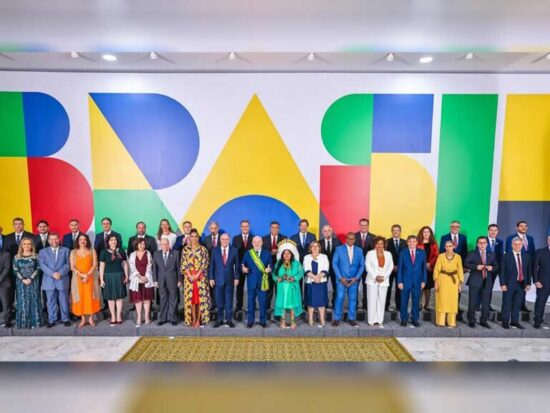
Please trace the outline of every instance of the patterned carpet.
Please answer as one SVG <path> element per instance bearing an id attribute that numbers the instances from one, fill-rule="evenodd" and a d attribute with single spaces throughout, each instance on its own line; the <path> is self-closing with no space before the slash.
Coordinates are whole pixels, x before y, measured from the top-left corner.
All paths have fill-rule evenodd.
<path id="1" fill-rule="evenodd" d="M 143 337 L 122 357 L 121 361 L 156 362 L 297 362 L 405 362 L 416 361 L 394 337 L 334 338 L 268 338 L 220 337 Z"/>

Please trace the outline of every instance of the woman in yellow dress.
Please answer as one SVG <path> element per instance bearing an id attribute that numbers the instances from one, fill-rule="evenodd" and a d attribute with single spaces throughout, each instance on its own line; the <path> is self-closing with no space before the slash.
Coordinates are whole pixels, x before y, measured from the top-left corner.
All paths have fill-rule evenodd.
<path id="1" fill-rule="evenodd" d="M 88 316 L 88 322 L 93 328 L 95 325 L 93 315 L 100 311 L 100 289 L 97 271 L 97 257 L 96 252 L 93 248 L 88 235 L 81 233 L 76 240 L 77 247 L 71 251 L 70 258 L 70 265 L 73 273 L 71 289 L 72 303 L 71 313 L 81 317 L 79 328 L 85 327 L 86 322 L 86 316 Z"/>
<path id="2" fill-rule="evenodd" d="M 209 322 L 210 316 L 209 310 L 210 304 L 210 300 L 208 282 L 207 276 L 209 264 L 209 255 L 207 249 L 199 244 L 199 235 L 197 229 L 192 229 L 190 233 L 190 244 L 185 247 L 182 252 L 181 263 L 181 272 L 184 276 L 184 324 L 196 328 L 201 327 Z"/>
<path id="3" fill-rule="evenodd" d="M 459 295 L 464 278 L 463 268 L 461 256 L 455 253 L 453 244 L 450 240 L 445 243 L 445 252 L 439 255 L 435 265 L 433 276 L 434 282 L 436 305 L 436 325 L 439 327 L 445 327 L 445 322 L 451 328 L 456 327 L 456 317 L 458 310 L 458 303 Z"/>

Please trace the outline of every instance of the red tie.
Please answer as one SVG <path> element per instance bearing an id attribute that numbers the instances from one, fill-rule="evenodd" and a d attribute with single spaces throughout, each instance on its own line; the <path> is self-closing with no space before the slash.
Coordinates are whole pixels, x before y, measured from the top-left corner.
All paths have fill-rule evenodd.
<path id="1" fill-rule="evenodd" d="M 275 236 L 272 236 L 272 250 L 273 250 L 277 249 L 276 238 Z"/>
<path id="2" fill-rule="evenodd" d="M 486 253 L 487 252 L 483 251 L 481 256 L 482 262 L 482 263 L 485 267 L 486 263 Z M 487 269 L 483 267 L 482 274 L 483 279 L 485 279 L 487 275 Z"/>
<path id="3" fill-rule="evenodd" d="M 453 235 L 452 239 L 453 247 L 456 248 L 458 244 L 457 237 L 456 235 Z"/>
<path id="4" fill-rule="evenodd" d="M 366 236 L 364 235 L 362 235 L 362 247 L 364 250 L 365 246 Z"/>
<path id="5" fill-rule="evenodd" d="M 410 250 L 412 264 L 414 265 L 415 261 L 415 257 L 414 250 Z"/>
<path id="6" fill-rule="evenodd" d="M 227 261 L 227 257 L 226 248 L 224 248 L 223 250 L 222 257 L 224 266 L 225 264 L 226 266 Z"/>
<path id="7" fill-rule="evenodd" d="M 245 234 L 243 237 L 243 243 L 244 249 L 247 249 L 247 237 Z"/>
<path id="8" fill-rule="evenodd" d="M 524 279 L 522 265 L 520 254 L 515 255 L 517 256 L 518 274 L 518 282 L 523 282 Z"/>

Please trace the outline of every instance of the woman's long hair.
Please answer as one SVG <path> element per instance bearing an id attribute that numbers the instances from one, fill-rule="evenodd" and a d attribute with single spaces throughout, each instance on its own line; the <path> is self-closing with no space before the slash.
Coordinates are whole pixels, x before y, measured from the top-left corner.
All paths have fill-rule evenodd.
<path id="1" fill-rule="evenodd" d="M 290 264 L 295 260 L 294 255 L 289 249 L 285 249 L 282 253 L 280 258 L 277 262 L 275 268 L 275 273 L 277 276 L 280 268 L 284 263 L 284 255 L 287 250 L 291 255 Z"/>
<path id="2" fill-rule="evenodd" d="M 73 250 L 75 250 L 79 249 L 79 242 L 81 237 L 84 237 L 86 240 L 86 247 L 89 251 L 92 247 L 92 244 L 90 239 L 88 235 L 84 233 L 80 233 L 76 239 L 75 240 L 73 246 Z M 108 248 L 108 244 L 106 247 Z"/>
<path id="3" fill-rule="evenodd" d="M 422 242 L 422 244 L 424 239 L 423 232 L 426 228 L 427 229 L 430 231 L 429 243 L 431 244 L 435 244 L 436 242 L 435 238 L 434 233 L 430 226 L 423 226 L 419 231 L 417 235 L 417 238 L 419 243 Z"/>
<path id="4" fill-rule="evenodd" d="M 169 233 L 174 233 L 174 232 L 168 219 L 161 219 L 157 233 L 157 238 L 160 242 L 161 237 L 163 234 L 162 227 L 162 223 L 164 222 L 168 224 L 168 227 Z"/>
<path id="5" fill-rule="evenodd" d="M 23 248 L 22 249 L 23 243 L 23 241 L 30 241 L 31 247 L 31 257 L 36 257 L 37 255 L 35 249 L 34 243 L 32 239 L 28 237 L 23 237 L 20 241 L 18 248 L 18 251 L 16 255 L 17 259 L 22 258 Z"/>

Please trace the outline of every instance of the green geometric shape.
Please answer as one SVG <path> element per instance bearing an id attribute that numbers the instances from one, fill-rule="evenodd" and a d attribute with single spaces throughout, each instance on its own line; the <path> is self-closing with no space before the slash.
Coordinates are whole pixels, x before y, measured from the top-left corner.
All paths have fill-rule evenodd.
<path id="1" fill-rule="evenodd" d="M 18 92 L 0 92 L 0 156 L 13 157 L 26 157 L 26 145 L 22 97 L 22 93 Z"/>
<path id="2" fill-rule="evenodd" d="M 457 219 L 461 222 L 462 232 L 468 234 L 469 246 L 473 248 L 476 236 L 486 234 L 490 210 L 493 163 L 498 94 L 481 94 L 479 95 L 443 95 L 442 101 L 436 211 L 436 233 L 440 235 L 448 232 L 450 221 Z"/>
<path id="3" fill-rule="evenodd" d="M 323 118 L 321 128 L 322 141 L 327 151 L 336 159 L 343 163 L 350 165 L 371 165 L 372 138 L 373 108 L 373 94 L 350 94 L 342 97 L 335 101 L 327 110 Z"/>
<path id="4" fill-rule="evenodd" d="M 178 229 L 176 221 L 170 214 L 157 194 L 154 190 L 94 190 L 95 225 L 97 234 L 102 231 L 101 224 L 101 218 L 106 217 L 112 218 L 114 230 L 122 234 L 123 244 L 127 247 L 125 244 L 130 236 L 135 235 L 135 226 L 138 221 L 144 221 L 147 225 L 147 233 L 153 236 L 156 236 L 160 220 L 165 218 L 168 219 L 174 231 Z"/>

